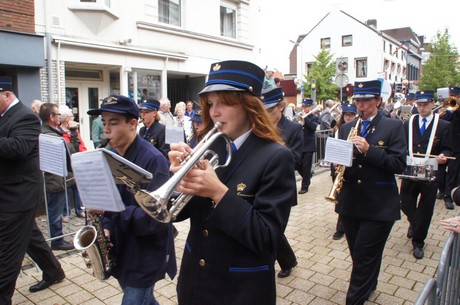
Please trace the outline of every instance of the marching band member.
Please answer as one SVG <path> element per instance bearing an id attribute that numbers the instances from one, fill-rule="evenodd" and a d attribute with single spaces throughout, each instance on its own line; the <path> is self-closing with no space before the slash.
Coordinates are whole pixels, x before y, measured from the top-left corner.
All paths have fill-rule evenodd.
<path id="1" fill-rule="evenodd" d="M 136 201 L 133 193 L 124 185 L 118 187 L 125 209 L 120 212 L 113 212 L 88 210 L 88 213 L 103 214 L 102 224 L 107 238 L 113 246 L 112 251 L 117 261 L 111 273 L 118 281 L 123 291 L 122 305 L 138 304 L 147 305 L 158 305 L 153 293 L 155 282 L 165 278 L 166 273 L 173 279 L 177 271 L 174 245 L 173 228 L 172 224 L 161 223 L 146 214 Z M 141 184 L 139 187 L 148 191 L 154 191 L 169 179 L 168 161 L 158 150 L 136 134 L 140 109 L 133 99 L 124 96 L 112 95 L 103 100 L 100 109 L 93 109 L 88 111 L 88 115 L 102 115 L 104 133 L 109 141 L 113 151 L 129 161 L 152 173 L 154 178 L 147 184 Z"/>
<path id="2" fill-rule="evenodd" d="M 286 103 L 284 99 L 284 93 L 281 87 L 274 87 L 276 88 L 267 89 L 262 92 L 261 99 L 274 125 L 278 127 L 281 132 L 282 137 L 285 144 L 291 151 L 294 157 L 296 169 L 300 162 L 302 152 L 303 142 L 302 127 L 298 124 L 287 119 L 284 115 L 284 110 L 286 106 Z M 280 246 L 278 250 L 277 260 L 281 269 L 277 276 L 281 278 L 288 277 L 291 273 L 292 269 L 297 265 L 296 257 L 285 235 L 283 234 Z M 297 200 L 293 201 L 290 206 L 297 206 Z"/>
<path id="3" fill-rule="evenodd" d="M 200 141 L 202 139 L 197 137 L 198 132 L 202 131 L 204 126 L 201 117 L 201 109 L 196 109 L 198 110 L 195 110 L 193 115 L 190 120 L 191 120 L 192 126 L 192 134 L 188 142 L 188 143 L 191 148 L 195 148 L 195 147 Z"/>
<path id="4" fill-rule="evenodd" d="M 169 148 L 169 144 L 165 144 L 165 125 L 160 123 L 160 116 L 158 112 L 160 106 L 160 102 L 152 99 L 148 99 L 140 105 L 140 116 L 144 125 L 139 131 L 139 135 L 143 138 L 149 142 L 156 148 L 166 157 L 168 157 Z"/>
<path id="5" fill-rule="evenodd" d="M 302 102 L 302 109 L 301 116 L 308 114 L 303 120 L 304 121 L 303 128 L 303 145 L 301 161 L 300 165 L 297 169 L 299 173 L 302 177 L 301 188 L 298 194 L 303 194 L 307 193 L 311 182 L 312 172 L 313 155 L 316 151 L 316 139 L 315 132 L 317 127 L 320 123 L 320 119 L 317 113 L 309 113 L 312 111 L 313 99 L 304 99 Z"/>
<path id="6" fill-rule="evenodd" d="M 296 199 L 296 186 L 293 155 L 282 143 L 282 139 L 270 120 L 259 99 L 264 78 L 264 71 L 252 63 L 241 61 L 223 61 L 212 65 L 205 88 L 200 93 L 200 98 L 204 128 L 199 137 L 211 130 L 216 122 L 223 123 L 219 131 L 226 134 L 234 145 L 230 165 L 215 171 L 207 160 L 201 161 L 203 169 L 192 168 L 177 186 L 180 192 L 194 196 L 178 216 L 179 221 L 190 218 L 190 228 L 184 250 L 177 287 L 178 301 L 180 305 L 196 304 L 205 305 L 217 304 L 228 305 L 276 304 L 276 290 L 274 264 L 281 239 L 288 221 L 291 205 Z M 176 172 L 185 153 L 192 151 L 187 144 L 171 144 L 170 158 L 172 171 Z M 225 145 L 219 139 L 210 146 L 224 161 L 226 154 Z"/>
<path id="7" fill-rule="evenodd" d="M 362 122 L 357 135 L 350 138 L 356 148 L 354 152 L 353 164 L 345 170 L 342 189 L 337 198 L 336 212 L 341 216 L 349 249 L 353 264 L 348 292 L 346 298 L 346 305 L 363 304 L 377 287 L 378 279 L 384 247 L 393 225 L 396 220 L 400 219 L 400 201 L 395 177 L 395 173 L 402 173 L 406 166 L 405 158 L 407 147 L 402 123 L 398 120 L 384 117 L 378 111 L 381 102 L 381 84 L 379 80 L 355 83 L 353 99 L 361 116 Z M 351 129 L 358 122 L 356 120 L 343 125 L 339 132 L 339 139 L 347 139 Z"/>
<path id="8" fill-rule="evenodd" d="M 428 91 L 417 91 L 415 99 L 419 115 L 415 115 L 404 124 L 406 134 L 409 145 L 409 152 L 413 158 L 413 153 L 417 153 L 429 155 L 437 155 L 436 160 L 438 164 L 444 164 L 448 161 L 444 156 L 450 156 L 452 151 L 452 133 L 451 124 L 443 120 L 439 120 L 438 114 L 433 114 L 432 109 L 434 105 L 434 92 Z M 403 179 L 401 185 L 400 193 L 401 203 L 401 209 L 406 216 L 410 224 L 407 233 L 408 238 L 412 239 L 413 251 L 413 256 L 417 259 L 422 259 L 424 255 L 424 241 L 427 236 L 432 217 L 436 199 L 437 189 L 437 182 L 424 180 Z M 420 198 L 417 205 L 417 199 L 420 195 Z M 428 160 L 428 156 L 424 159 Z"/>
<path id="9" fill-rule="evenodd" d="M 451 193 L 453 189 L 459 185 L 460 161 L 460 141 L 456 140 L 457 141 L 453 141 L 453 155 L 456 159 L 449 160 L 447 166 L 448 167 L 447 174 L 447 179 L 446 184 L 445 195 L 444 199 L 446 208 L 453 209 L 453 201 L 451 197 Z M 451 96 L 457 99 L 457 103 L 455 107 L 447 108 L 450 113 L 445 115 L 443 119 L 450 121 L 452 125 L 452 133 L 453 139 L 460 139 L 460 110 L 459 106 L 460 96 L 460 87 L 454 87 L 449 90 Z"/>

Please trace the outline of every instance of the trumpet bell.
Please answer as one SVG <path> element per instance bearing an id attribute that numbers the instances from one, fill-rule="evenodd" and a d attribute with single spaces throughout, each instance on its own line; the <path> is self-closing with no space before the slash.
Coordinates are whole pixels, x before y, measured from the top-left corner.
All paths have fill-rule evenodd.
<path id="1" fill-rule="evenodd" d="M 171 216 L 168 210 L 168 200 L 161 199 L 156 192 L 149 193 L 145 190 L 139 189 L 133 194 L 140 207 L 151 217 L 162 223 L 167 223 L 171 221 Z"/>

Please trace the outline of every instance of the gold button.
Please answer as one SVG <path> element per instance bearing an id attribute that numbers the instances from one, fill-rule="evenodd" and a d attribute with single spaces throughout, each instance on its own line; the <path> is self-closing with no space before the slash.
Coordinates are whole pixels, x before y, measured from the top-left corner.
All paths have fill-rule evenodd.
<path id="1" fill-rule="evenodd" d="M 200 259 L 199 261 L 199 265 L 202 267 L 204 267 L 206 263 L 204 259 Z"/>
<path id="2" fill-rule="evenodd" d="M 358 165 L 358 169 L 359 167 L 361 170 L 362 166 L 363 165 Z"/>
<path id="3" fill-rule="evenodd" d="M 203 230 L 203 235 L 204 237 L 208 237 L 209 233 L 208 230 Z"/>
<path id="4" fill-rule="evenodd" d="M 357 183 L 360 184 L 361 184 L 362 181 L 361 180 L 357 180 Z"/>

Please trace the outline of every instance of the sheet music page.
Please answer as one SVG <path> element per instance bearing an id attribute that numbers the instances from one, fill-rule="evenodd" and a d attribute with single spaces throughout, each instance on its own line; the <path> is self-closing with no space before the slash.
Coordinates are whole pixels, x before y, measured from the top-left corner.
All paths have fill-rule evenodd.
<path id="1" fill-rule="evenodd" d="M 180 142 L 184 142 L 184 130 L 182 127 L 167 125 L 165 129 L 165 143 L 168 144 L 176 143 Z"/>
<path id="2" fill-rule="evenodd" d="M 352 167 L 353 149 L 353 143 L 345 140 L 333 138 L 334 137 L 329 137 L 326 142 L 325 157 L 325 161 L 338 164 L 343 165 L 347 167 Z"/>
<path id="3" fill-rule="evenodd" d="M 72 168 L 83 206 L 87 208 L 99 210 L 119 212 L 125 209 L 124 205 L 121 198 L 103 151 L 99 150 L 95 150 L 93 151 L 85 152 L 73 154 L 71 157 L 72 161 Z"/>
<path id="4" fill-rule="evenodd" d="M 119 155 L 111 151 L 104 148 L 96 149 L 104 152 L 110 170 L 112 174 L 115 179 L 115 184 L 124 184 L 124 182 L 116 178 L 121 177 L 128 178 L 132 182 L 139 184 L 144 183 L 149 183 L 153 176 L 152 173 L 133 163 Z"/>
<path id="5" fill-rule="evenodd" d="M 45 134 L 39 134 L 39 150 L 40 170 L 46 172 L 57 175 L 63 177 L 67 177 L 67 163 L 66 154 L 67 150 L 65 144 L 64 138 L 49 135 Z"/>

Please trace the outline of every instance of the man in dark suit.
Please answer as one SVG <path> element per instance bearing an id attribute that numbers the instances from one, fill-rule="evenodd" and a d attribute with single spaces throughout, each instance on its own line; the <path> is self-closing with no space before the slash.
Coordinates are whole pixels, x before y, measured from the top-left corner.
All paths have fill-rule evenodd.
<path id="1" fill-rule="evenodd" d="M 439 115 L 431 113 L 434 105 L 434 95 L 433 91 L 418 91 L 416 94 L 416 102 L 419 114 L 412 117 L 404 125 L 409 145 L 409 157 L 422 163 L 423 169 L 426 162 L 432 161 L 434 170 L 437 164 L 444 164 L 448 161 L 445 156 L 450 156 L 452 153 L 452 131 L 450 122 L 439 120 Z M 407 235 L 407 237 L 412 239 L 413 249 L 413 256 L 418 259 L 423 258 L 424 254 L 423 249 L 432 217 L 436 199 L 437 185 L 436 181 L 415 179 L 409 177 L 409 179 L 403 179 L 401 185 L 401 209 L 407 217 L 410 224 Z M 422 154 L 427 156 L 423 158 L 414 158 L 414 154 Z M 428 155 L 439 155 L 435 158 L 429 158 Z M 420 199 L 417 205 L 417 199 L 420 195 Z"/>
<path id="2" fill-rule="evenodd" d="M 355 150 L 352 166 L 345 169 L 342 189 L 337 198 L 336 212 L 340 214 L 353 264 L 348 292 L 346 298 L 346 304 L 363 304 L 376 288 L 384 247 L 393 225 L 396 220 L 400 219 L 400 202 L 395 174 L 402 173 L 406 166 L 406 141 L 401 121 L 383 117 L 378 111 L 381 101 L 381 81 L 372 81 L 355 83 L 353 98 L 355 102 L 362 121 L 358 126 L 356 135 L 350 137 L 350 141 L 354 143 Z M 347 139 L 352 127 L 356 126 L 359 121 L 355 120 L 342 126 L 339 133 L 339 139 Z"/>
<path id="3" fill-rule="evenodd" d="M 21 268 L 22 262 L 30 240 L 35 219 L 35 215 L 42 189 L 42 175 L 39 167 L 38 148 L 38 139 L 40 132 L 40 123 L 35 114 L 18 100 L 13 92 L 13 86 L 11 77 L 0 76 L 0 83 L 0 209 L 0 305 L 6 305 L 11 304 L 11 299 L 14 293 L 16 280 Z"/>
<path id="4" fill-rule="evenodd" d="M 320 123 L 320 119 L 316 113 L 310 113 L 312 109 L 313 101 L 312 99 L 304 99 L 302 102 L 302 109 L 301 116 L 308 114 L 303 120 L 303 147 L 302 151 L 301 164 L 297 169 L 302 177 L 301 188 L 298 194 L 307 194 L 311 179 L 311 171 L 313 159 L 313 155 L 316 150 L 316 141 L 315 132 L 317 128 Z"/>
<path id="5" fill-rule="evenodd" d="M 275 87 L 262 91 L 261 99 L 274 125 L 280 129 L 283 140 L 285 144 L 291 151 L 294 157 L 295 165 L 296 169 L 299 165 L 302 152 L 303 140 L 302 128 L 300 124 L 290 121 L 283 115 L 286 104 L 283 91 L 281 87 Z M 277 260 L 281 269 L 277 276 L 281 278 L 288 277 L 291 273 L 292 269 L 297 265 L 296 257 L 284 233 L 278 251 Z M 293 201 L 290 206 L 297 206 L 297 200 Z"/>

